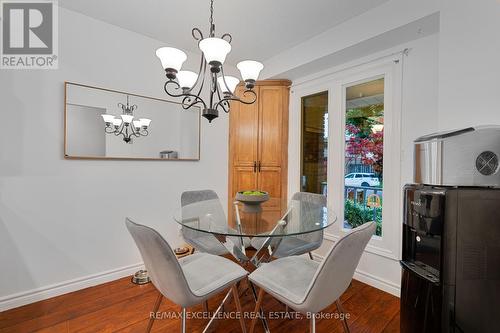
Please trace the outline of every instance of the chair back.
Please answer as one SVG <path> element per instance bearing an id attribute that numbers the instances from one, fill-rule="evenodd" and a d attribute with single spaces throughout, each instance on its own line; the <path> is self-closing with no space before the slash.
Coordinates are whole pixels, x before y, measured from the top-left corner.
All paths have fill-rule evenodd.
<path id="1" fill-rule="evenodd" d="M 297 192 L 292 196 L 292 200 L 298 200 L 296 201 L 306 202 L 322 206 L 327 206 L 327 198 L 325 195 L 313 193 L 305 192 Z M 323 229 L 319 231 L 294 236 L 302 240 L 312 244 L 317 244 L 314 248 L 309 249 L 310 252 L 320 247 L 323 241 Z"/>
<path id="2" fill-rule="evenodd" d="M 202 223 L 209 223 L 214 226 L 214 229 L 221 228 L 223 231 L 227 226 L 227 219 L 217 193 L 212 190 L 196 190 L 192 191 L 186 191 L 181 194 L 181 200 L 182 214 L 183 218 L 197 217 L 202 218 Z M 215 237 L 210 237 L 209 234 L 182 226 L 181 229 L 181 233 L 183 238 L 194 247 L 203 252 L 207 252 L 218 255 L 227 252 Z M 195 241 L 202 237 L 204 238 L 205 245 L 209 245 L 209 248 L 199 248 Z M 207 201 L 207 205 L 203 205 L 203 201 Z M 201 203 L 198 205 L 193 205 L 193 204 Z"/>
<path id="3" fill-rule="evenodd" d="M 356 228 L 338 240 L 328 253 L 318 269 L 309 287 L 309 291 L 301 308 L 316 314 L 337 300 L 348 287 L 351 281 L 364 249 L 375 232 L 376 226 L 375 222 L 368 222 Z"/>
<path id="4" fill-rule="evenodd" d="M 194 203 L 207 200 L 219 199 L 217 193 L 212 190 L 197 190 L 193 191 L 186 191 L 181 194 L 181 206 L 185 206 Z"/>
<path id="5" fill-rule="evenodd" d="M 156 231 L 149 227 L 135 223 L 128 218 L 126 218 L 126 225 L 140 252 L 149 275 L 154 286 L 166 297 L 173 302 L 179 305 L 189 304 L 196 297 L 191 291 L 181 267 L 172 249 L 162 236 Z"/>
<path id="6" fill-rule="evenodd" d="M 313 193 L 305 192 L 297 192 L 293 194 L 292 199 L 293 200 L 308 202 L 313 203 L 320 205 L 326 206 L 327 202 L 327 198 L 325 195 Z"/>

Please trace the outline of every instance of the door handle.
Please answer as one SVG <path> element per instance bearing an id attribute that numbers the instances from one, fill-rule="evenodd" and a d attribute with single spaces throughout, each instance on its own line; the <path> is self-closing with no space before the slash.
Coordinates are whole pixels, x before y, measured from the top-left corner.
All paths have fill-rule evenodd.
<path id="1" fill-rule="evenodd" d="M 257 163 L 255 160 L 253 166 L 253 171 L 254 173 L 257 172 Z"/>
<path id="2" fill-rule="evenodd" d="M 259 161 L 258 164 L 258 172 L 261 172 L 261 161 Z"/>

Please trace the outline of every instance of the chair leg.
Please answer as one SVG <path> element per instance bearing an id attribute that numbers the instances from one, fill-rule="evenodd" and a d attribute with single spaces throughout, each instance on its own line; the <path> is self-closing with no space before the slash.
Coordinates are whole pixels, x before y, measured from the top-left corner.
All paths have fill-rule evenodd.
<path id="1" fill-rule="evenodd" d="M 215 311 L 210 319 L 208 323 L 205 327 L 202 333 L 207 333 L 212 323 L 215 319 L 218 314 L 221 310 L 224 304 L 229 298 L 231 295 L 231 290 L 229 290 L 219 306 Z"/>
<path id="2" fill-rule="evenodd" d="M 208 312 L 208 301 L 204 301 L 206 302 L 203 302 L 203 310 L 205 313 Z"/>
<path id="3" fill-rule="evenodd" d="M 237 311 L 238 311 L 240 324 L 242 329 L 242 333 L 246 333 L 246 328 L 240 301 L 238 293 L 238 290 L 235 284 L 232 288 L 233 294 L 233 296 Z"/>
<path id="4" fill-rule="evenodd" d="M 159 294 L 155 302 L 155 304 L 152 312 L 153 314 L 150 318 L 150 320 L 149 320 L 146 332 L 149 333 L 151 330 L 154 323 L 155 318 L 156 314 L 157 313 L 163 298 L 163 296 L 160 291 Z"/>
<path id="5" fill-rule="evenodd" d="M 186 333 L 186 308 L 182 308 L 181 321 L 181 333 Z"/>
<path id="6" fill-rule="evenodd" d="M 335 303 L 337 307 L 338 310 L 342 316 L 342 322 L 344 330 L 345 333 L 350 333 L 350 330 L 348 326 L 347 320 L 345 317 L 345 312 L 341 304 L 339 299 L 337 299 Z"/>
<path id="7" fill-rule="evenodd" d="M 311 260 L 314 260 L 313 256 L 311 252 L 308 252 L 309 256 Z"/>
<path id="8" fill-rule="evenodd" d="M 310 320 L 310 333 L 316 333 L 316 329 L 315 316 L 313 313 L 312 316 Z"/>
<path id="9" fill-rule="evenodd" d="M 250 333 L 253 333 L 258 319 L 258 314 L 263 300 L 264 294 L 265 294 L 264 289 L 261 288 L 259 292 L 256 304 L 254 311 L 254 317 L 253 317 L 251 322 Z"/>

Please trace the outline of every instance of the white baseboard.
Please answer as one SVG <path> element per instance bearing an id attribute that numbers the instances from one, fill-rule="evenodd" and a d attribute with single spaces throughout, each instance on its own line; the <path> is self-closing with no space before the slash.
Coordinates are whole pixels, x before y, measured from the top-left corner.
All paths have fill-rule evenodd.
<path id="1" fill-rule="evenodd" d="M 15 294 L 0 297 L 0 312 L 21 306 L 50 298 L 75 291 L 115 280 L 127 276 L 131 276 L 138 270 L 143 268 L 143 263 L 139 263 L 127 266 L 91 275 L 46 286 Z"/>
<path id="2" fill-rule="evenodd" d="M 369 273 L 356 269 L 354 275 L 354 279 L 355 279 L 376 288 L 391 294 L 397 297 L 400 297 L 400 286 L 392 282 Z M 313 253 L 314 260 L 321 261 L 323 260 L 323 256 Z"/>
<path id="3" fill-rule="evenodd" d="M 382 290 L 395 296 L 399 298 L 400 296 L 400 286 L 381 278 L 365 272 L 356 269 L 354 276 L 355 279 L 378 289 Z"/>

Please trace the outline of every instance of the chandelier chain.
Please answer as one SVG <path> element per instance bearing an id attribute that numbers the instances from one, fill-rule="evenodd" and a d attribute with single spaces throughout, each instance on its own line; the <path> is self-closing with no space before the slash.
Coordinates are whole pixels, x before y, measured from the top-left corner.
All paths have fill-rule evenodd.
<path id="1" fill-rule="evenodd" d="M 214 4 L 214 0 L 211 0 L 210 7 L 210 20 L 209 18 L 210 27 L 214 26 L 213 25 L 213 20 Z"/>

